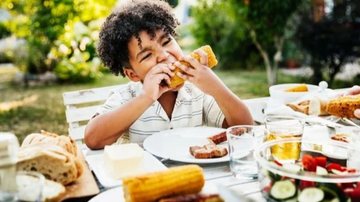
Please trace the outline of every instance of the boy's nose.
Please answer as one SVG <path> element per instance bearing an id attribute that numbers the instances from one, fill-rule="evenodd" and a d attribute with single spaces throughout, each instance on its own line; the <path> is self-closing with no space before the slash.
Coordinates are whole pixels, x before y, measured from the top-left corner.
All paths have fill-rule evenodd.
<path id="1" fill-rule="evenodd" d="M 168 58 L 169 57 L 169 53 L 165 50 L 159 50 L 157 54 L 157 63 L 164 63 Z"/>

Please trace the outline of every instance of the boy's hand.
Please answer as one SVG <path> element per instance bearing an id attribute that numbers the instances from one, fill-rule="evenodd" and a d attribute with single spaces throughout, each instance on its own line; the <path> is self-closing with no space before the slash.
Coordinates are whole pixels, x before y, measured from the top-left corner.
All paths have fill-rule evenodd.
<path id="1" fill-rule="evenodd" d="M 179 67 L 183 72 L 184 73 L 179 72 L 176 74 L 180 77 L 185 80 L 189 81 L 195 85 L 204 92 L 210 95 L 212 95 L 215 90 L 214 86 L 221 85 L 222 83 L 221 81 L 215 73 L 208 66 L 208 58 L 207 54 L 203 51 L 199 49 L 195 51 L 200 57 L 200 61 L 199 62 L 195 59 L 189 56 L 186 56 L 182 58 L 183 61 L 188 62 L 191 66 L 189 67 L 179 62 L 175 62 L 174 65 L 175 66 Z"/>
<path id="2" fill-rule="evenodd" d="M 356 85 L 352 87 L 343 95 L 355 95 L 360 94 L 360 86 Z M 356 116 L 359 120 L 360 118 L 360 109 L 356 109 L 354 112 L 355 118 Z"/>
<path id="3" fill-rule="evenodd" d="M 147 72 L 143 82 L 143 93 L 145 94 L 153 100 L 156 101 L 162 94 L 170 89 L 167 85 L 162 85 L 162 83 L 163 79 L 168 85 L 170 82 L 170 77 L 174 75 L 175 74 L 171 71 L 175 68 L 171 65 L 170 65 L 162 63 L 156 65 Z"/>

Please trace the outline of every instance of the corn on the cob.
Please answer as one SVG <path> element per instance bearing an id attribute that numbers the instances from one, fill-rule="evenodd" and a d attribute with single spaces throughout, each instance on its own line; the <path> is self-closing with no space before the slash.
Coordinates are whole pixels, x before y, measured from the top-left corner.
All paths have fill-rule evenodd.
<path id="1" fill-rule="evenodd" d="M 174 167 L 164 171 L 155 172 L 139 176 L 129 177 L 123 179 L 123 189 L 126 202 L 151 202 L 156 201 L 164 197 L 182 194 L 188 194 L 195 193 L 199 192 L 202 188 L 204 184 L 204 178 L 202 168 L 196 165 L 188 165 L 182 166 Z"/>
<path id="2" fill-rule="evenodd" d="M 301 85 L 297 85 L 293 87 L 289 88 L 284 91 L 288 92 L 307 92 L 308 90 L 307 85 L 305 84 L 299 84 Z"/>
<path id="3" fill-rule="evenodd" d="M 204 45 L 206 46 L 202 46 L 201 49 L 202 50 L 207 53 L 208 59 L 208 66 L 211 68 L 217 65 L 218 62 L 214 53 L 209 45 Z M 172 88 L 173 88 L 183 83 L 184 81 L 184 80 L 175 74 L 178 74 L 176 73 L 182 71 L 178 68 L 177 68 L 174 70 L 175 76 L 170 79 L 171 82 L 169 86 Z M 196 53 L 193 52 L 189 55 L 195 59 L 199 61 L 200 60 L 200 56 Z M 189 66 L 191 65 L 186 62 L 180 62 L 183 64 L 187 66 Z"/>
<path id="4" fill-rule="evenodd" d="M 340 117 L 353 118 L 355 118 L 354 113 L 354 112 L 356 109 L 360 109 L 360 95 L 351 95 L 347 96 L 344 96 L 340 97 L 330 100 L 328 104 L 327 105 L 326 110 L 329 114 Z"/>

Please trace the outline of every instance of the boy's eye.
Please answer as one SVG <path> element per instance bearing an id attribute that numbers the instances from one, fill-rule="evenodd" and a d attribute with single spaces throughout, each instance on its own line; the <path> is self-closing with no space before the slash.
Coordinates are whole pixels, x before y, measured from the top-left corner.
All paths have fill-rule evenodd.
<path id="1" fill-rule="evenodd" d="M 142 59 L 139 61 L 141 62 L 146 59 L 150 57 L 151 55 L 151 53 L 146 54 L 143 58 L 142 56 Z"/>
<path id="2" fill-rule="evenodd" d="M 163 45 L 164 46 L 168 44 L 171 40 L 171 38 L 167 38 L 167 40 L 163 42 L 162 46 Z"/>

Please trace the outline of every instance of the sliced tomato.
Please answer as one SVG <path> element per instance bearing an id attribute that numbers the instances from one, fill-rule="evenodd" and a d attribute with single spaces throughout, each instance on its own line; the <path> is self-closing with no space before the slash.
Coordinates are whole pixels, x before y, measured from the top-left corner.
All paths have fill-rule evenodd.
<path id="1" fill-rule="evenodd" d="M 299 185 L 299 189 L 302 190 L 309 187 L 315 187 L 316 183 L 313 181 L 300 180 Z"/>
<path id="2" fill-rule="evenodd" d="M 302 158 L 302 162 L 304 169 L 304 170 L 309 171 L 315 172 L 316 170 L 317 163 L 314 157 L 310 156 L 312 155 L 305 154 L 305 156 L 304 154 Z"/>
<path id="3" fill-rule="evenodd" d="M 344 171 L 342 166 L 340 164 L 334 163 L 329 163 L 326 167 L 327 170 L 330 171 L 334 169 L 340 171 Z"/>
<path id="4" fill-rule="evenodd" d="M 350 188 L 348 188 L 343 191 L 350 197 L 352 201 L 360 201 L 360 188 L 356 188 L 352 189 Z"/>
<path id="5" fill-rule="evenodd" d="M 326 168 L 324 167 L 326 167 L 327 159 L 325 156 L 318 156 L 320 157 L 315 157 L 315 159 L 318 167 L 319 166 Z"/>

